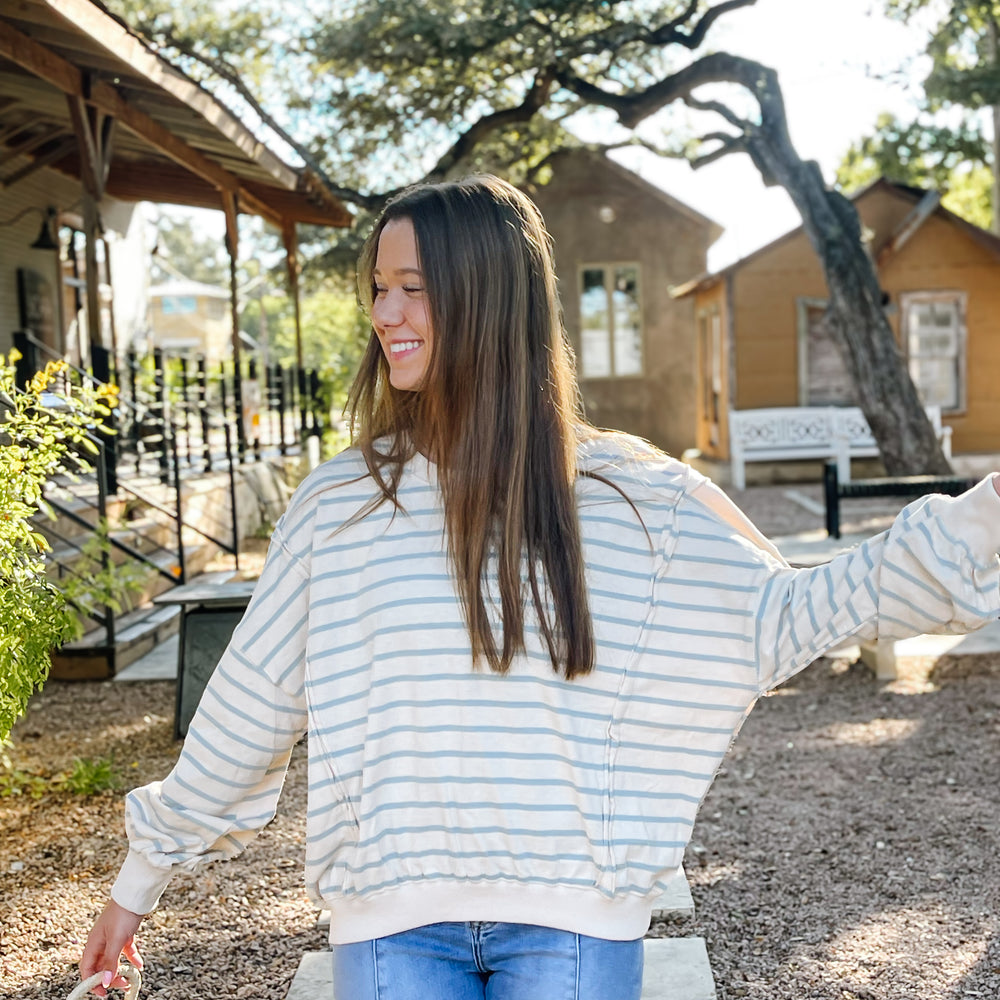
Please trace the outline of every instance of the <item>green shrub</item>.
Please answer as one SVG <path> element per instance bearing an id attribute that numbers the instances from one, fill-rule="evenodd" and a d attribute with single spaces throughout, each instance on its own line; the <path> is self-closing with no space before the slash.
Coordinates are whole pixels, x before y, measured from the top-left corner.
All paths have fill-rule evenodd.
<path id="1" fill-rule="evenodd" d="M 32 528 L 31 518 L 45 508 L 43 492 L 46 481 L 59 473 L 72 474 L 88 467 L 82 455 L 98 450 L 89 437 L 113 402 L 115 387 L 53 389 L 64 377 L 66 365 L 56 361 L 34 376 L 26 387 L 18 387 L 14 365 L 20 356 L 13 351 L 6 359 L 0 354 L 0 741 L 6 737 L 34 690 L 42 684 L 50 667 L 50 651 L 78 632 L 78 619 L 63 597 L 45 577 L 46 540 Z"/>
<path id="2" fill-rule="evenodd" d="M 75 758 L 70 773 L 62 779 L 61 784 L 64 789 L 76 795 L 92 795 L 115 790 L 119 785 L 112 757 L 95 759 L 87 758 Z"/>

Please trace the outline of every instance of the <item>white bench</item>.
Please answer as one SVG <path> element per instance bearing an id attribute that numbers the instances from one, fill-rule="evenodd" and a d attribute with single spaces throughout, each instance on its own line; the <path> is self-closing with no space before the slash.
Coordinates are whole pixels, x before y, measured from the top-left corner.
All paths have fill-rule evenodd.
<path id="1" fill-rule="evenodd" d="M 838 466 L 838 477 L 842 483 L 850 481 L 850 463 L 852 458 L 879 457 L 880 451 L 860 407 L 829 407 L 781 407 L 730 411 L 729 418 L 731 472 L 732 485 L 738 489 L 746 488 L 745 465 L 749 462 L 836 458 Z M 946 457 L 951 459 L 951 428 L 942 424 L 940 407 L 930 406 L 926 410 Z"/>
<path id="2" fill-rule="evenodd" d="M 647 938 L 644 942 L 644 973 L 641 1000 L 716 1000 L 716 992 L 704 938 L 691 937 Z M 332 952 L 326 950 L 305 953 L 302 958 L 286 996 L 286 1000 L 345 1000 L 334 996 L 332 977 Z M 685 874 L 681 869 L 653 907 L 652 921 L 680 920 L 692 917 L 694 912 L 693 900 Z M 328 911 L 321 911 L 318 926 L 329 926 L 330 915 Z"/>

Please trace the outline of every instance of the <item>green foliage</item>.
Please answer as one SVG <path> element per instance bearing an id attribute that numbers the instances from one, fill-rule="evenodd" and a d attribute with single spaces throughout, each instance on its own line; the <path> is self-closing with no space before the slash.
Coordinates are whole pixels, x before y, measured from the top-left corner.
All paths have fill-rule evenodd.
<path id="1" fill-rule="evenodd" d="M 110 756 L 105 758 L 75 758 L 69 773 L 55 783 L 75 795 L 88 796 L 116 790 L 119 783 L 113 760 Z"/>
<path id="2" fill-rule="evenodd" d="M 305 367 L 318 370 L 324 383 L 330 387 L 331 398 L 328 402 L 333 410 L 342 409 L 346 399 L 346 394 L 368 340 L 371 328 L 360 309 L 354 295 L 334 290 L 319 291 L 302 302 L 301 314 L 303 358 Z M 294 318 L 287 315 L 280 319 L 272 342 L 275 355 L 285 364 L 293 363 L 295 355 Z"/>
<path id="3" fill-rule="evenodd" d="M 108 414 L 113 388 L 94 390 L 76 387 L 70 392 L 56 392 L 52 389 L 65 372 L 65 365 L 52 363 L 23 389 L 17 387 L 14 364 L 19 357 L 13 351 L 7 360 L 0 356 L 0 739 L 5 738 L 17 717 L 22 713 L 33 690 L 45 680 L 50 664 L 50 650 L 77 632 L 77 618 L 60 593 L 45 578 L 46 541 L 32 526 L 31 519 L 45 506 L 42 494 L 45 482 L 60 471 L 71 473 L 87 468 L 84 456 L 97 450 L 89 436 L 101 417 Z"/>
<path id="4" fill-rule="evenodd" d="M 498 5 L 480 0 L 350 0 L 332 5 L 299 6 L 292 24 L 279 0 L 221 8 L 207 0 L 111 0 L 112 8 L 225 101 L 230 95 L 292 146 L 308 165 L 327 175 L 335 189 L 364 214 L 376 210 L 387 195 L 403 184 L 484 170 L 500 173 L 516 183 L 534 175 L 552 152 L 574 141 L 565 126 L 580 110 L 593 109 L 595 92 L 632 98 L 688 63 L 717 16 L 755 0 L 692 3 L 688 0 L 550 0 L 536 4 L 513 0 Z M 352 254 L 325 253 L 324 263 L 343 267 Z M 337 238 L 354 248 L 354 234 L 347 232 Z M 569 73 L 583 86 L 567 86 L 562 74 Z M 301 245 L 320 250 L 307 233 Z M 675 143 L 669 154 L 682 155 L 684 143 Z"/>
<path id="5" fill-rule="evenodd" d="M 141 591 L 151 574 L 155 572 L 152 568 L 130 560 L 114 563 L 109 524 L 105 520 L 98 524 L 74 557 L 70 574 L 59 579 L 59 588 L 64 598 L 79 612 L 86 614 L 108 608 L 116 615 L 132 609 L 132 596 Z"/>
<path id="6" fill-rule="evenodd" d="M 939 20 L 931 36 L 927 49 L 934 65 L 923 85 L 932 109 L 952 103 L 972 110 L 1000 104 L 1000 52 L 1000 4 L 993 0 L 951 0 L 946 4 L 929 0 L 886 0 L 888 11 L 905 20 L 925 11 L 939 14 Z"/>
<path id="7" fill-rule="evenodd" d="M 65 792 L 80 796 L 89 796 L 117 790 L 121 783 L 112 757 L 96 758 L 75 758 L 69 771 L 61 771 L 53 774 L 39 768 L 29 769 L 16 765 L 6 751 L 10 744 L 0 742 L 0 798 L 23 796 L 33 799 L 39 799 L 47 794 Z"/>
<path id="8" fill-rule="evenodd" d="M 837 170 L 836 179 L 838 187 L 847 193 L 855 191 L 883 176 L 898 183 L 943 191 L 943 206 L 974 224 L 987 228 L 990 224 L 992 174 L 987 162 L 986 143 L 978 129 L 969 127 L 945 128 L 925 119 L 906 124 L 890 114 L 883 113 L 877 119 L 875 131 L 852 145 Z"/>
<path id="9" fill-rule="evenodd" d="M 882 115 L 873 134 L 851 148 L 838 173 L 838 181 L 845 187 L 856 186 L 863 172 L 875 169 L 894 179 L 920 186 L 931 186 L 947 192 L 942 204 L 967 220 L 987 228 L 995 218 L 992 175 L 999 167 L 996 154 L 1000 142 L 990 143 L 981 126 L 980 110 L 1000 104 L 1000 2 L 991 0 L 881 0 L 886 13 L 903 21 L 929 16 L 934 20 L 926 50 L 933 67 L 924 81 L 924 111 L 915 123 L 904 124 Z M 963 115 L 957 125 L 940 126 L 929 117 L 946 108 L 960 109 Z"/>
<path id="10" fill-rule="evenodd" d="M 223 240 L 197 232 L 192 216 L 173 212 L 163 212 L 157 218 L 156 254 L 153 260 L 154 281 L 168 282 L 181 276 L 201 283 L 226 287 L 229 280 L 229 267 Z"/>
<path id="11" fill-rule="evenodd" d="M 0 741 L 0 798 L 22 796 L 38 799 L 51 790 L 51 779 L 39 770 L 29 770 L 15 765 L 6 751 L 10 744 L 5 741 Z"/>

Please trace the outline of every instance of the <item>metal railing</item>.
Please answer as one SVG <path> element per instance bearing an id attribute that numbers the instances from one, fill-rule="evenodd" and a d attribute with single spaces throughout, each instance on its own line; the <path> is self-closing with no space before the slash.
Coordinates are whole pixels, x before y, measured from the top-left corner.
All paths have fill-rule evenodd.
<path id="1" fill-rule="evenodd" d="M 93 371 L 66 365 L 61 388 L 71 393 L 74 385 L 117 384 L 119 391 L 114 412 L 92 436 L 99 450 L 89 475 L 57 478 L 46 491 L 46 500 L 79 534 L 48 528 L 62 555 L 53 565 L 55 580 L 73 573 L 73 553 L 82 549 L 99 525 L 107 525 L 111 499 L 122 509 L 141 509 L 142 516 L 107 531 L 108 547 L 121 559 L 154 571 L 177 585 L 186 582 L 185 536 L 197 535 L 239 560 L 237 471 L 240 464 L 300 453 L 307 435 L 321 435 L 325 428 L 318 374 L 279 366 L 260 367 L 254 358 L 237 368 L 231 361 L 211 362 L 202 355 L 164 352 L 158 349 L 145 356 L 131 349 L 117 358 L 100 349 L 92 349 Z M 24 331 L 14 333 L 14 345 L 22 356 L 18 363 L 19 381 L 25 382 L 50 359 L 62 360 L 49 347 Z M 217 513 L 213 505 L 196 511 L 188 495 L 197 483 L 208 480 L 228 492 L 228 510 Z M 106 631 L 108 646 L 113 645 L 115 632 L 114 612 L 109 608 L 86 614 Z M 236 399 L 243 399 L 243 413 L 235 413 Z"/>

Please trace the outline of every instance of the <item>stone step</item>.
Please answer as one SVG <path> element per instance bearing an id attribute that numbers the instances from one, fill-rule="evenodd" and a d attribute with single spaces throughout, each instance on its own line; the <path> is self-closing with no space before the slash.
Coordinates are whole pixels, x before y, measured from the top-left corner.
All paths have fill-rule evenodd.
<path id="1" fill-rule="evenodd" d="M 107 647 L 104 629 L 96 629 L 53 652 L 50 676 L 60 680 L 100 680 L 112 677 L 149 653 L 156 647 L 178 632 L 181 616 L 179 607 L 160 602 L 141 606 L 116 618 L 116 639 L 114 647 Z M 216 584 L 229 579 L 232 575 L 229 571 L 202 573 L 204 559 L 188 561 L 195 573 L 192 583 Z"/>
<path id="2" fill-rule="evenodd" d="M 704 939 L 699 937 L 679 938 L 649 938 L 644 940 L 644 978 L 641 1000 L 716 1000 L 716 991 Z M 333 993 L 332 970 L 332 953 L 328 951 L 307 952 L 302 958 L 287 994 L 285 1000 L 338 1000 Z"/>

